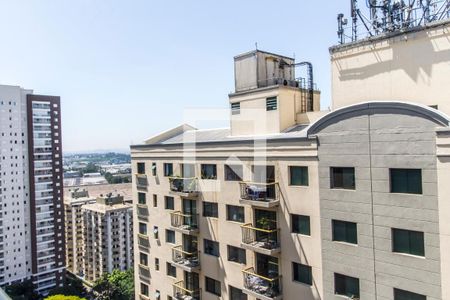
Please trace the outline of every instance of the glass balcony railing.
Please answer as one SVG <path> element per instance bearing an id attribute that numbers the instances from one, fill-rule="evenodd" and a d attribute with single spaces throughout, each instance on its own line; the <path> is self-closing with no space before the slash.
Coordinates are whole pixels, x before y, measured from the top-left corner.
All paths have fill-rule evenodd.
<path id="1" fill-rule="evenodd" d="M 174 263 L 179 265 L 190 269 L 195 268 L 199 268 L 200 266 L 199 252 L 198 251 L 190 252 L 184 251 L 182 245 L 178 245 L 180 246 L 173 247 L 172 250 L 172 260 Z"/>
<path id="2" fill-rule="evenodd" d="M 173 192 L 177 193 L 194 194 L 198 193 L 198 187 L 197 178 L 183 178 L 171 177 L 170 179 L 169 177 L 170 186 L 170 190 Z"/>
<path id="3" fill-rule="evenodd" d="M 182 230 L 187 231 L 197 231 L 198 229 L 198 214 L 190 215 L 192 214 L 184 214 L 180 211 L 176 211 L 178 212 L 174 212 L 170 213 L 171 217 L 171 225 L 173 228 Z"/>
<path id="4" fill-rule="evenodd" d="M 272 229 L 266 229 L 254 227 L 252 224 L 246 224 L 241 226 L 242 234 L 242 243 L 250 247 L 254 248 L 253 250 L 257 251 L 258 249 L 270 251 L 278 251 L 280 248 L 279 236 L 280 236 L 280 228 Z M 260 252 L 264 253 L 267 251 L 262 251 Z M 266 253 L 270 255 L 274 253 Z"/>
<path id="5" fill-rule="evenodd" d="M 278 183 L 275 182 L 271 183 L 242 182 L 240 183 L 240 194 L 241 202 L 247 202 L 252 205 L 257 206 L 266 207 L 270 207 L 278 205 L 280 200 Z"/>
<path id="6" fill-rule="evenodd" d="M 259 295 L 269 298 L 273 299 L 277 299 L 281 294 L 281 276 L 277 276 L 269 278 L 261 275 L 257 274 L 254 268 L 250 267 L 242 271 L 243 274 L 244 286 L 245 289 Z"/>
<path id="7" fill-rule="evenodd" d="M 184 281 L 180 281 L 173 284 L 173 297 L 178 300 L 200 300 L 201 298 L 201 290 L 199 289 L 190 290 L 186 288 L 185 289 Z"/>

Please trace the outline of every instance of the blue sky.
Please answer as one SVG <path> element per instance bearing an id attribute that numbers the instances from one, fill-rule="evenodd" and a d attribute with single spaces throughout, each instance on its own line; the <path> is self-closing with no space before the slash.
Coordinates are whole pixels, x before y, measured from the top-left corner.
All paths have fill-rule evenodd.
<path id="1" fill-rule="evenodd" d="M 183 108 L 228 108 L 227 95 L 234 89 L 233 68 L 233 56 L 254 49 L 256 41 L 260 49 L 287 55 L 295 55 L 298 61 L 307 60 L 314 64 L 316 81 L 322 92 L 322 108 L 328 107 L 330 102 L 330 68 L 328 47 L 336 43 L 336 17 L 339 12 L 348 13 L 349 0 L 279 1 L 253 0 L 197 1 L 77 0 L 0 0 L 0 84 L 9 84 L 34 89 L 35 93 L 62 96 L 63 145 L 65 151 L 112 149 L 127 149 L 131 143 L 138 143 L 160 131 L 176 126 L 183 121 Z"/>

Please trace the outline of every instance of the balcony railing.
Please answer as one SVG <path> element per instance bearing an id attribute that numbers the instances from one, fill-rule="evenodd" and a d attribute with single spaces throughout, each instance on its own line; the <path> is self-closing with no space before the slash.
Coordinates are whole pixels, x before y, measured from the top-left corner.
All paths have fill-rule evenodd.
<path id="1" fill-rule="evenodd" d="M 147 188 L 148 184 L 148 180 L 146 175 L 144 174 L 135 174 L 136 178 L 136 186 L 139 188 Z"/>
<path id="2" fill-rule="evenodd" d="M 172 192 L 179 193 L 188 194 L 192 195 L 198 193 L 198 189 L 197 178 L 186 178 L 170 177 L 169 179 L 170 185 L 170 189 Z"/>
<path id="3" fill-rule="evenodd" d="M 192 214 L 184 214 L 180 211 L 176 211 L 178 212 L 173 212 L 169 215 L 171 215 L 171 226 L 176 229 L 178 229 L 184 231 L 197 231 L 198 229 L 198 214 L 190 215 Z"/>
<path id="4" fill-rule="evenodd" d="M 279 188 L 277 182 L 271 183 L 242 182 L 240 182 L 240 194 L 241 202 L 247 202 L 252 205 L 257 206 L 266 207 L 270 207 L 275 206 L 279 204 Z"/>
<path id="5" fill-rule="evenodd" d="M 277 299 L 281 294 L 281 276 L 276 276 L 271 278 L 260 275 L 256 273 L 253 266 L 242 271 L 243 272 L 244 286 L 245 289 L 263 297 L 273 299 Z"/>
<path id="6" fill-rule="evenodd" d="M 279 243 L 280 230 L 279 228 L 275 229 L 264 229 L 255 227 L 251 224 L 246 224 L 241 226 L 242 232 L 242 241 L 243 245 L 247 245 L 257 251 L 259 249 L 263 250 L 262 253 L 270 255 L 274 253 L 266 253 L 266 251 L 276 251 L 280 249 L 280 241 Z"/>
<path id="7" fill-rule="evenodd" d="M 199 268 L 200 266 L 199 252 L 198 251 L 192 252 L 188 252 L 183 250 L 183 245 L 178 245 L 180 246 L 173 247 L 172 250 L 172 261 L 176 264 L 187 269 Z"/>
<path id="8" fill-rule="evenodd" d="M 184 281 L 180 281 L 173 284 L 173 297 L 178 300 L 200 300 L 201 298 L 201 291 L 200 289 L 190 290 L 186 288 L 185 289 Z"/>

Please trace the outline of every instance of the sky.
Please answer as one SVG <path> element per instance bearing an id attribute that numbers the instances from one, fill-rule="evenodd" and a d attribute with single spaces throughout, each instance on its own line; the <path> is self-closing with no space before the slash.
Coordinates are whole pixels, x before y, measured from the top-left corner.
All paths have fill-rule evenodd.
<path id="1" fill-rule="evenodd" d="M 0 0 L 0 84 L 15 85 L 34 90 L 35 93 L 61 96 L 63 137 L 64 152 L 110 150 L 128 150 L 130 144 L 139 144 L 149 137 L 183 123 L 186 109 L 228 109 L 228 94 L 234 90 L 233 56 L 253 50 L 256 42 L 259 49 L 289 56 L 295 55 L 297 61 L 310 61 L 314 64 L 315 80 L 322 93 L 322 108 L 326 109 L 330 104 L 330 62 L 328 48 L 337 43 L 337 13 L 349 13 L 349 0 L 279 0 L 275 1 L 259 0 L 192 1 L 178 0 L 151 1 L 147 0 Z M 210 122 L 201 123 L 204 127 L 227 126 L 226 122 Z"/>

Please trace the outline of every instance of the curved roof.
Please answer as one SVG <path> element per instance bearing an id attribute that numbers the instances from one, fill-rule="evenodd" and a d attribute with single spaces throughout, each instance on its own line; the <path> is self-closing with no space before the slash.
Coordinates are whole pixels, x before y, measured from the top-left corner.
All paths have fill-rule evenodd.
<path id="1" fill-rule="evenodd" d="M 430 120 L 441 126 L 449 126 L 450 122 L 450 118 L 445 114 L 437 110 L 424 105 L 406 102 L 390 101 L 371 101 L 345 107 L 335 110 L 324 116 L 309 126 L 307 134 L 312 135 L 331 124 L 332 124 L 351 115 L 353 116 L 358 115 L 366 114 L 370 111 L 376 110 L 382 113 L 411 114 L 418 115 Z"/>

